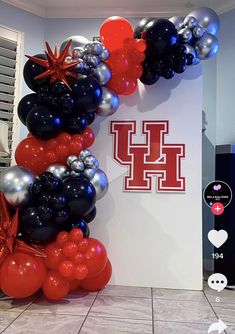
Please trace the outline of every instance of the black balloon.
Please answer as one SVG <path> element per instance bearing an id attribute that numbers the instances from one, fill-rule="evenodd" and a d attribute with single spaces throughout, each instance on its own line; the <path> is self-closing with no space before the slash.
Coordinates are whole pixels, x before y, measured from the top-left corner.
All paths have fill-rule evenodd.
<path id="1" fill-rule="evenodd" d="M 68 219 L 70 218 L 69 213 L 69 212 L 68 208 L 64 208 L 64 209 L 59 210 L 55 212 L 53 219 L 54 222 L 58 228 L 64 229 L 64 224 L 67 223 Z"/>
<path id="2" fill-rule="evenodd" d="M 78 217 L 83 216 L 87 214 L 94 208 L 96 200 L 96 192 L 94 186 L 84 177 L 80 176 L 74 178 L 70 177 L 64 180 L 63 194 L 66 199 L 66 203 L 70 210 L 71 215 Z"/>
<path id="3" fill-rule="evenodd" d="M 88 238 L 90 234 L 90 230 L 87 223 L 84 219 L 77 219 L 67 223 L 65 229 L 69 232 L 74 228 L 78 228 L 83 232 L 83 236 L 84 238 Z"/>
<path id="4" fill-rule="evenodd" d="M 81 114 L 86 118 L 87 124 L 88 125 L 92 124 L 95 119 L 95 115 L 96 115 L 94 111 L 91 111 L 89 112 Z"/>
<path id="5" fill-rule="evenodd" d="M 34 107 L 38 105 L 38 101 L 37 94 L 33 93 L 31 94 L 25 95 L 20 101 L 17 108 L 18 116 L 23 124 L 26 125 L 26 119 L 28 115 L 28 114 L 33 108 Z"/>
<path id="6" fill-rule="evenodd" d="M 147 24 L 144 29 L 144 39 L 146 39 L 147 47 L 153 54 L 158 55 L 162 55 L 167 52 L 168 52 L 170 48 L 178 42 L 178 33 L 173 23 L 166 19 L 154 19 L 147 23 Z"/>
<path id="7" fill-rule="evenodd" d="M 87 222 L 85 223 L 89 223 L 95 219 L 97 211 L 95 206 L 88 214 L 83 217 L 83 219 Z"/>
<path id="8" fill-rule="evenodd" d="M 26 210 L 22 215 L 20 222 L 20 231 L 24 240 L 30 243 L 46 244 L 54 239 L 58 231 L 55 225 L 49 220 L 50 221 L 45 221 L 40 218 L 40 215 L 38 209 L 34 207 L 31 207 Z"/>
<path id="9" fill-rule="evenodd" d="M 53 210 L 47 205 L 42 205 L 38 207 L 38 212 L 40 219 L 43 219 L 41 220 L 48 222 L 46 221 L 51 221 L 51 220 L 53 216 Z"/>
<path id="10" fill-rule="evenodd" d="M 52 89 L 52 93 L 59 96 L 60 95 L 62 95 L 68 92 L 69 90 L 65 83 L 61 81 L 57 81 L 53 86 Z"/>
<path id="11" fill-rule="evenodd" d="M 28 129 L 32 134 L 40 139 L 49 139 L 53 138 L 58 135 L 61 130 L 62 126 L 62 120 L 60 116 L 56 113 L 50 110 L 44 106 L 35 106 L 29 113 L 26 120 L 26 124 Z"/>
<path id="12" fill-rule="evenodd" d="M 143 73 L 140 79 L 140 81 L 144 84 L 148 85 L 152 85 L 156 83 L 159 79 L 159 77 L 151 68 L 148 62 L 146 61 L 142 64 L 143 66 Z"/>
<path id="13" fill-rule="evenodd" d="M 43 183 L 40 179 L 36 179 L 32 185 L 31 184 L 30 190 L 33 195 L 36 196 L 43 194 L 44 190 L 45 192 L 45 187 Z"/>
<path id="14" fill-rule="evenodd" d="M 53 209 L 57 209 L 58 210 L 64 208 L 66 204 L 66 200 L 64 196 L 62 195 L 64 194 L 53 194 L 55 195 L 51 196 L 50 203 L 53 208 Z"/>
<path id="15" fill-rule="evenodd" d="M 75 99 L 71 96 L 72 95 L 67 93 L 67 94 L 62 95 L 59 100 L 59 107 L 60 109 L 65 115 L 70 114 L 75 105 Z"/>
<path id="16" fill-rule="evenodd" d="M 88 77 L 84 75 L 82 75 L 77 79 L 72 81 L 71 84 L 72 91 L 73 95 L 77 102 L 77 105 L 78 109 L 82 110 L 91 111 L 96 110 L 99 105 L 101 101 L 102 97 L 102 89 L 98 81 L 92 77 Z"/>
<path id="17" fill-rule="evenodd" d="M 36 92 L 40 89 L 39 88 L 49 84 L 49 77 L 45 78 L 37 80 L 38 79 L 34 79 L 37 75 L 41 74 L 46 71 L 46 69 L 40 65 L 36 63 L 31 60 L 28 60 L 25 64 L 23 72 L 24 79 L 28 87 L 32 90 Z M 36 56 L 37 58 L 46 59 L 46 56 L 43 54 L 37 54 Z"/>
<path id="18" fill-rule="evenodd" d="M 40 179 L 43 183 L 45 187 L 46 191 L 51 192 L 56 192 L 61 190 L 62 186 L 62 181 L 53 175 L 52 173 L 48 172 L 44 172 L 40 177 Z M 52 197 L 51 195 L 50 200 L 51 202 Z"/>
<path id="19" fill-rule="evenodd" d="M 142 38 L 142 34 L 144 30 L 144 29 L 147 24 L 148 23 L 154 19 L 150 17 L 146 17 L 144 18 L 135 26 L 134 31 L 134 37 L 140 39 Z"/>
<path id="20" fill-rule="evenodd" d="M 77 112 L 73 112 L 72 114 L 63 118 L 63 130 L 68 133 L 71 134 L 82 134 L 85 129 L 87 125 L 87 121 L 86 116 L 84 116 Z"/>

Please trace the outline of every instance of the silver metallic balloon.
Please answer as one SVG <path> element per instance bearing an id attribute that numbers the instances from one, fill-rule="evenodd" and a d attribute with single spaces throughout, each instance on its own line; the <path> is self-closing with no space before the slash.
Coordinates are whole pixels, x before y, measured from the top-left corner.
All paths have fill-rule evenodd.
<path id="1" fill-rule="evenodd" d="M 9 204 L 15 207 L 23 206 L 29 202 L 31 195 L 29 191 L 30 185 L 35 181 L 35 176 L 32 172 L 25 168 L 17 166 L 13 166 L 8 168 L 0 174 L 0 191 L 2 191 L 6 199 Z"/>
<path id="2" fill-rule="evenodd" d="M 194 27 L 193 30 L 193 36 L 197 38 L 201 38 L 205 32 L 205 29 L 202 27 L 198 25 Z"/>
<path id="3" fill-rule="evenodd" d="M 72 155 L 68 156 L 68 157 L 66 162 L 68 166 L 70 166 L 74 160 L 78 159 L 78 157 L 79 156 Z"/>
<path id="4" fill-rule="evenodd" d="M 67 63 L 69 63 L 74 62 L 74 61 L 73 57 L 69 56 L 68 55 L 65 59 Z"/>
<path id="5" fill-rule="evenodd" d="M 69 41 L 70 40 L 72 40 L 72 43 L 70 47 L 69 51 L 72 52 L 74 48 L 80 47 L 84 47 L 89 41 L 88 39 L 82 36 L 78 35 L 74 35 L 67 38 L 63 41 L 60 47 L 60 52 L 62 52 L 66 45 Z"/>
<path id="6" fill-rule="evenodd" d="M 94 178 L 96 171 L 96 169 L 92 168 L 86 168 L 83 173 L 84 176 L 90 180 Z"/>
<path id="7" fill-rule="evenodd" d="M 92 155 L 92 152 L 90 150 L 86 149 L 83 150 L 82 149 L 79 155 L 79 159 L 83 160 L 88 156 Z"/>
<path id="8" fill-rule="evenodd" d="M 97 67 L 100 61 L 99 57 L 91 54 L 88 54 L 84 56 L 84 61 L 89 65 L 92 67 Z"/>
<path id="9" fill-rule="evenodd" d="M 95 187 L 96 193 L 96 199 L 98 200 L 102 198 L 103 198 L 106 193 L 108 189 L 109 183 L 108 179 L 105 173 L 100 169 L 98 169 L 95 174 L 91 181 L 90 181 L 93 185 Z"/>
<path id="10" fill-rule="evenodd" d="M 179 35 L 180 35 L 183 41 L 183 42 L 187 43 L 188 42 L 192 39 L 192 33 L 191 29 L 187 28 L 184 28 L 179 31 Z"/>
<path id="11" fill-rule="evenodd" d="M 103 93 L 102 95 L 102 99 L 96 112 L 99 116 L 109 116 L 115 113 L 119 106 L 119 99 L 118 95 L 113 92 L 105 87 L 102 88 Z"/>
<path id="12" fill-rule="evenodd" d="M 103 47 L 102 43 L 98 42 L 99 41 L 95 41 L 91 43 L 91 53 L 94 55 L 99 56 L 102 52 L 103 51 Z"/>
<path id="13" fill-rule="evenodd" d="M 188 15 L 184 20 L 184 26 L 187 28 L 191 29 L 195 27 L 198 23 L 196 18 L 192 16 L 190 16 Z"/>
<path id="14" fill-rule="evenodd" d="M 93 155 L 92 155 L 85 157 L 83 160 L 85 166 L 89 168 L 94 168 L 97 160 Z"/>
<path id="15" fill-rule="evenodd" d="M 91 52 L 91 42 L 89 42 L 84 46 L 84 50 L 85 54 L 90 54 Z"/>
<path id="16" fill-rule="evenodd" d="M 198 58 L 202 60 L 204 60 L 214 56 L 218 51 L 219 47 L 219 43 L 217 37 L 211 34 L 207 33 L 205 33 L 201 38 L 197 40 L 195 44 L 195 48 L 197 55 Z"/>
<path id="17" fill-rule="evenodd" d="M 99 56 L 100 60 L 104 61 L 108 59 L 110 57 L 110 53 L 108 49 L 103 46 L 103 49 L 100 55 Z"/>
<path id="18" fill-rule="evenodd" d="M 174 24 L 176 29 L 177 29 L 177 31 L 181 30 L 184 26 L 184 17 L 178 16 L 173 16 L 175 17 L 171 17 L 169 20 Z"/>
<path id="19" fill-rule="evenodd" d="M 198 59 L 196 53 L 195 49 L 192 45 L 188 44 L 184 44 L 184 45 L 186 48 L 186 54 L 192 54 L 194 56 L 192 65 L 196 65 L 196 64 L 200 63 L 200 59 Z"/>
<path id="20" fill-rule="evenodd" d="M 81 174 L 74 171 L 71 171 L 70 176 L 73 177 L 79 177 Z"/>
<path id="21" fill-rule="evenodd" d="M 101 86 L 105 86 L 108 83 L 112 76 L 111 71 L 106 63 L 102 62 L 96 66 L 97 67 L 91 70 L 91 74 L 94 75 L 99 82 Z"/>
<path id="22" fill-rule="evenodd" d="M 77 47 L 73 49 L 72 54 L 73 58 L 82 58 L 84 55 L 84 48 L 80 47 Z"/>
<path id="23" fill-rule="evenodd" d="M 79 173 L 84 171 L 84 167 L 85 169 L 83 161 L 79 159 L 77 159 L 73 161 L 70 166 L 72 170 Z"/>
<path id="24" fill-rule="evenodd" d="M 220 25 L 219 18 L 215 11 L 209 8 L 205 7 L 200 7 L 190 12 L 188 16 L 192 16 L 196 18 L 198 22 L 198 24 L 204 28 L 207 32 L 212 34 L 213 35 L 217 35 L 219 31 Z"/>
<path id="25" fill-rule="evenodd" d="M 51 173 L 56 177 L 62 180 L 69 176 L 70 174 L 70 173 L 67 167 L 61 164 L 52 164 L 54 165 L 50 165 L 47 169 L 47 171 Z"/>
<path id="26" fill-rule="evenodd" d="M 83 59 L 80 58 L 75 60 L 79 61 L 79 63 L 78 64 L 74 66 L 74 68 L 77 72 L 81 72 L 84 68 L 84 64 Z"/>

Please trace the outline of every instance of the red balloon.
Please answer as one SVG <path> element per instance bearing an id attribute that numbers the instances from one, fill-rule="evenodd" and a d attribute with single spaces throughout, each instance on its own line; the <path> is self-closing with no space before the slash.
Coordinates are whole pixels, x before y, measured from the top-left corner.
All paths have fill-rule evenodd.
<path id="1" fill-rule="evenodd" d="M 60 274 L 64 277 L 68 278 L 73 277 L 74 271 L 75 271 L 75 267 L 72 261 L 65 260 L 60 263 L 59 270 Z"/>
<path id="2" fill-rule="evenodd" d="M 105 46 L 106 47 L 111 51 L 119 49 L 123 47 L 124 45 L 124 41 L 129 38 L 133 38 L 134 34 L 133 29 L 129 21 L 122 17 L 114 16 L 112 16 L 104 21 L 100 29 L 100 34 L 101 40 Z"/>
<path id="3" fill-rule="evenodd" d="M 146 41 L 142 39 L 135 39 L 134 48 L 139 51 L 142 52 L 144 52 L 146 49 Z"/>
<path id="4" fill-rule="evenodd" d="M 129 68 L 128 73 L 128 77 L 133 79 L 136 80 L 142 76 L 143 72 L 143 68 L 141 64 L 133 63 Z"/>
<path id="5" fill-rule="evenodd" d="M 114 74 L 108 84 L 108 88 L 109 88 L 116 93 L 120 95 L 121 94 L 122 94 L 127 90 L 129 83 L 128 79 L 127 78 L 124 74 L 116 74 L 115 76 Z"/>
<path id="6" fill-rule="evenodd" d="M 84 149 L 89 147 L 93 144 L 95 139 L 95 135 L 93 131 L 90 127 L 86 127 L 86 128 L 83 133 L 83 147 Z"/>
<path id="7" fill-rule="evenodd" d="M 112 274 L 112 267 L 110 262 L 108 258 L 105 268 L 99 273 L 99 274 L 94 277 L 85 279 L 80 282 L 80 286 L 85 289 L 89 291 L 95 291 L 103 289 L 110 279 Z"/>
<path id="8" fill-rule="evenodd" d="M 126 52 L 122 49 L 121 49 L 113 52 L 112 51 L 110 57 L 107 61 L 107 63 L 111 69 L 112 73 L 112 75 L 124 73 L 128 70 L 129 63 L 128 65 L 128 60 Z"/>
<path id="9" fill-rule="evenodd" d="M 44 264 L 40 257 L 33 256 L 23 252 L 15 252 L 7 257 L 3 263 L 1 267 L 1 271 L 0 275 L 1 287 L 2 291 L 7 295 L 16 298 L 25 298 L 30 296 L 37 292 L 41 287 L 45 278 L 46 274 L 46 269 Z"/>
<path id="10" fill-rule="evenodd" d="M 134 93 L 136 89 L 137 85 L 137 82 L 135 78 L 134 80 L 130 78 L 129 80 L 129 84 L 128 87 L 123 94 L 124 95 L 130 95 Z"/>
<path id="11" fill-rule="evenodd" d="M 70 291 L 74 291 L 77 290 L 80 284 L 80 282 L 78 280 L 74 279 L 75 280 L 71 280 L 69 283 L 70 289 L 69 287 Z"/>
<path id="12" fill-rule="evenodd" d="M 132 50 L 128 51 L 128 58 L 130 63 L 139 63 L 139 64 L 143 62 L 145 59 L 145 53 L 143 52 L 141 52 L 135 49 L 130 49 Z"/>
<path id="13" fill-rule="evenodd" d="M 45 249 L 46 258 L 44 258 L 44 262 L 49 269 L 57 270 L 58 269 L 61 262 L 65 260 L 66 260 L 66 258 L 62 252 L 62 250 L 55 241 L 54 243 L 49 244 Z"/>
<path id="14" fill-rule="evenodd" d="M 87 277 L 91 277 L 95 276 L 99 273 L 105 268 L 107 261 L 107 254 L 106 250 L 104 246 L 99 240 L 92 238 L 88 238 L 88 248 L 85 254 L 85 266 L 86 264 L 88 270 L 88 274 Z"/>
<path id="15" fill-rule="evenodd" d="M 49 300 L 59 300 L 63 298 L 68 294 L 70 287 L 69 281 L 61 276 L 58 272 L 56 272 L 50 271 L 52 272 L 48 272 L 42 287 L 44 294 Z"/>
<path id="16" fill-rule="evenodd" d="M 71 143 L 70 141 L 69 147 L 70 155 L 79 155 L 80 151 L 83 149 L 83 145 L 81 141 L 71 140 Z"/>

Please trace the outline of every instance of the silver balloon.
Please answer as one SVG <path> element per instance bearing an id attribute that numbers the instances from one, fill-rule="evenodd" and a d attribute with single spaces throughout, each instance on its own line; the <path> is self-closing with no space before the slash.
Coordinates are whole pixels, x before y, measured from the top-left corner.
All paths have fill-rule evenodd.
<path id="1" fill-rule="evenodd" d="M 99 56 L 100 60 L 104 61 L 108 59 L 110 57 L 110 53 L 108 49 L 106 49 L 103 45 L 103 49 L 100 55 Z"/>
<path id="2" fill-rule="evenodd" d="M 96 171 L 94 168 L 86 168 L 83 173 L 84 176 L 90 180 L 94 178 Z"/>
<path id="3" fill-rule="evenodd" d="M 102 62 L 101 63 L 97 65 L 97 67 L 91 70 L 91 74 L 94 75 L 99 82 L 101 86 L 105 86 L 109 81 L 111 78 L 111 71 L 106 63 Z"/>
<path id="4" fill-rule="evenodd" d="M 198 25 L 194 27 L 193 30 L 193 36 L 197 38 L 201 38 L 205 32 L 205 29 L 202 27 Z"/>
<path id="5" fill-rule="evenodd" d="M 67 158 L 67 162 L 66 162 L 68 166 L 70 166 L 74 160 L 78 159 L 78 156 L 72 155 L 71 155 Z"/>
<path id="6" fill-rule="evenodd" d="M 197 55 L 195 49 L 192 45 L 188 44 L 184 44 L 184 45 L 186 48 L 186 54 L 192 54 L 194 58 L 193 57 L 193 61 L 192 65 L 196 65 L 196 64 L 200 63 L 200 59 L 197 58 Z"/>
<path id="7" fill-rule="evenodd" d="M 84 68 L 84 64 L 83 59 L 80 58 L 75 60 L 79 61 L 79 63 L 78 64 L 74 66 L 74 68 L 77 72 L 81 72 Z"/>
<path id="8" fill-rule="evenodd" d="M 69 176 L 70 174 L 70 173 L 67 167 L 61 164 L 52 164 L 54 165 L 50 165 L 47 169 L 47 171 L 51 173 L 56 177 L 62 180 Z"/>
<path id="9" fill-rule="evenodd" d="M 73 161 L 70 166 L 72 170 L 79 173 L 84 171 L 84 167 L 85 169 L 83 161 L 79 160 L 81 159 L 77 159 Z"/>
<path id="10" fill-rule="evenodd" d="M 119 106 L 119 97 L 115 93 L 108 89 L 104 87 L 102 89 L 103 93 L 102 95 L 102 99 L 96 112 L 99 116 L 109 116 L 115 113 Z"/>
<path id="11" fill-rule="evenodd" d="M 85 166 L 89 168 L 94 168 L 96 164 L 97 159 L 92 155 L 85 157 L 85 159 L 83 161 Z"/>
<path id="12" fill-rule="evenodd" d="M 195 48 L 197 55 L 198 58 L 202 60 L 204 60 L 214 56 L 218 51 L 219 47 L 219 43 L 217 38 L 213 35 L 208 33 L 205 33 L 201 38 L 197 40 L 195 44 Z"/>
<path id="13" fill-rule="evenodd" d="M 93 41 L 95 42 L 91 43 L 91 53 L 94 55 L 98 56 L 102 53 L 103 49 L 103 47 L 102 43 L 101 43 L 97 41 Z"/>
<path id="14" fill-rule="evenodd" d="M 32 172 L 25 168 L 17 166 L 13 166 L 8 168 L 0 174 L 0 190 L 4 195 L 6 199 L 9 204 L 15 207 L 23 206 L 29 202 L 31 195 L 29 191 L 30 185 L 35 181 L 35 176 Z"/>
<path id="15" fill-rule="evenodd" d="M 68 55 L 65 59 L 67 63 L 70 63 L 74 62 L 74 61 L 73 57 L 69 56 Z"/>
<path id="16" fill-rule="evenodd" d="M 191 29 L 195 27 L 198 23 L 196 18 L 192 16 L 189 16 L 189 15 L 185 18 L 184 22 L 184 26 L 187 28 Z"/>
<path id="17" fill-rule="evenodd" d="M 84 37 L 79 35 L 74 35 L 76 36 L 71 36 L 65 39 L 62 43 L 60 47 L 60 52 L 62 52 L 66 45 L 69 41 L 70 40 L 72 40 L 72 43 L 70 47 L 69 51 L 72 52 L 74 48 L 80 47 L 84 47 L 89 41 L 88 39 Z"/>
<path id="18" fill-rule="evenodd" d="M 188 16 L 192 16 L 196 18 L 198 22 L 198 24 L 204 28 L 207 32 L 212 34 L 213 35 L 217 35 L 219 31 L 220 25 L 219 18 L 215 11 L 209 8 L 205 7 L 200 7 L 190 12 Z"/>
<path id="19" fill-rule="evenodd" d="M 93 185 L 95 187 L 96 193 L 96 199 L 98 200 L 102 198 L 103 198 L 106 193 L 108 189 L 109 183 L 108 179 L 105 173 L 100 169 L 98 169 L 95 174 L 91 181 L 90 181 Z"/>
<path id="20" fill-rule="evenodd" d="M 72 54 L 73 58 L 82 58 L 84 55 L 84 48 L 80 47 L 77 47 L 73 49 Z"/>
<path id="21" fill-rule="evenodd" d="M 173 16 L 175 17 L 171 17 L 169 20 L 174 24 L 176 29 L 177 29 L 177 31 L 181 30 L 184 26 L 184 17 L 178 16 Z"/>
<path id="22" fill-rule="evenodd" d="M 179 31 L 179 35 L 180 35 L 183 41 L 183 42 L 187 43 L 188 42 L 192 39 L 192 33 L 191 29 L 187 28 L 184 28 Z"/>
<path id="23" fill-rule="evenodd" d="M 100 61 L 99 57 L 91 54 L 86 55 L 84 57 L 84 61 L 89 65 L 92 67 L 97 67 Z"/>
<path id="24" fill-rule="evenodd" d="M 89 42 L 84 46 L 84 50 L 85 54 L 90 54 L 91 52 L 91 42 Z"/>
<path id="25" fill-rule="evenodd" d="M 71 171 L 70 176 L 73 177 L 79 177 L 81 174 L 74 171 Z"/>
<path id="26" fill-rule="evenodd" d="M 90 150 L 86 149 L 83 150 L 82 149 L 79 155 L 79 159 L 83 160 L 88 156 L 92 155 L 92 152 Z"/>

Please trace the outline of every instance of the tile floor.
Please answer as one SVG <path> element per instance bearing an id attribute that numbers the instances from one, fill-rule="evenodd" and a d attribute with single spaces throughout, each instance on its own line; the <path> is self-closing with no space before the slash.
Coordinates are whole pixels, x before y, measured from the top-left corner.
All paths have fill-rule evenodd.
<path id="1" fill-rule="evenodd" d="M 98 293 L 78 293 L 70 296 L 59 303 L 48 303 L 40 294 L 33 298 L 19 301 L 0 301 L 0 333 L 9 334 L 120 334 L 198 334 L 208 333 L 209 326 L 219 318 L 225 322 L 228 327 L 225 333 L 230 334 L 235 334 L 235 291 L 226 290 L 220 293 L 221 302 L 216 304 L 215 297 L 219 294 L 206 287 L 204 292 L 130 287 L 116 286 L 108 286 Z"/>

